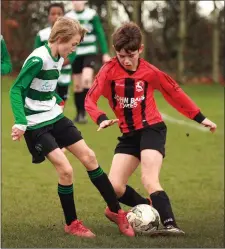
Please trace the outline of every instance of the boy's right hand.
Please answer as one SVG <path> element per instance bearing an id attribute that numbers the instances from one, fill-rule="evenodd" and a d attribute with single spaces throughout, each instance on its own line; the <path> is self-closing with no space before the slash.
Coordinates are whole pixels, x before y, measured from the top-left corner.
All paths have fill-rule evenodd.
<path id="1" fill-rule="evenodd" d="M 12 133 L 11 134 L 13 142 L 14 141 L 18 141 L 16 140 L 20 141 L 21 137 L 24 135 L 25 131 L 21 130 L 16 127 L 13 126 L 12 129 Z"/>
<path id="2" fill-rule="evenodd" d="M 105 120 L 102 122 L 101 122 L 97 131 L 99 131 L 112 125 L 116 123 L 118 123 L 119 119 L 114 119 L 110 120 Z"/>

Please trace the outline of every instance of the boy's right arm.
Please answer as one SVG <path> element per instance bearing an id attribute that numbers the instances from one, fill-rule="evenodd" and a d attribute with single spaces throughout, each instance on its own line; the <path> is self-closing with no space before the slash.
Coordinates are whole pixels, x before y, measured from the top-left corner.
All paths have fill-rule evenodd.
<path id="1" fill-rule="evenodd" d="M 41 58 L 37 57 L 31 57 L 26 63 L 23 67 L 15 82 L 11 88 L 10 91 L 10 100 L 15 122 L 15 125 L 17 128 L 25 131 L 27 126 L 27 122 L 24 110 L 24 104 L 23 95 L 26 89 L 28 88 L 32 81 L 41 70 L 43 65 L 43 62 Z"/>

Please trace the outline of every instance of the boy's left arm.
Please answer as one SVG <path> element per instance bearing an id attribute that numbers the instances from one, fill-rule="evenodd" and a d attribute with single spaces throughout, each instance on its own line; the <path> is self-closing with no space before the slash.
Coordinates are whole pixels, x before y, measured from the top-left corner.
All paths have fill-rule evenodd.
<path id="1" fill-rule="evenodd" d="M 210 127 L 210 130 L 213 131 L 216 129 L 216 125 L 208 119 L 201 113 L 200 109 L 194 102 L 180 87 L 176 82 L 176 81 L 166 74 L 160 71 L 157 71 L 156 75 L 154 82 L 154 87 L 160 91 L 163 95 L 167 102 L 172 106 L 179 112 L 190 119 L 194 120 L 199 123 L 207 127 Z"/>

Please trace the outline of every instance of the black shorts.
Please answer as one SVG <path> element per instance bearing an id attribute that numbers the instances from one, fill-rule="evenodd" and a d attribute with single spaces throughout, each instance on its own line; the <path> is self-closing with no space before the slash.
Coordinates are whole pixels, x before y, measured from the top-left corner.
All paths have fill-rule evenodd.
<path id="1" fill-rule="evenodd" d="M 52 151 L 57 148 L 61 148 L 66 147 L 75 143 L 82 139 L 83 139 L 80 131 L 76 128 L 71 120 L 65 117 L 64 117 L 53 124 L 37 129 L 33 130 L 27 130 L 24 135 L 27 146 L 32 156 L 32 163 L 40 163 L 44 161 L 46 156 Z"/>
<path id="2" fill-rule="evenodd" d="M 82 73 L 83 68 L 87 67 L 95 69 L 96 62 L 97 58 L 97 55 L 83 55 L 85 56 L 80 56 L 76 58 L 72 64 L 72 73 L 74 74 L 78 74 Z"/>
<path id="3" fill-rule="evenodd" d="M 165 156 L 165 148 L 166 138 L 167 128 L 164 122 L 160 122 L 160 123 L 155 124 L 139 130 L 133 132 L 125 133 L 120 137 L 118 137 L 119 142 L 116 147 L 115 150 L 115 154 L 120 153 L 132 155 L 136 157 L 140 160 L 141 156 L 140 155 L 142 150 L 147 149 L 151 149 L 159 151 L 163 156 L 164 158 Z"/>
<path id="4" fill-rule="evenodd" d="M 69 88 L 69 85 L 64 86 L 62 85 L 57 85 L 56 90 L 57 94 L 65 101 L 68 99 L 68 95 L 69 91 L 68 92 Z"/>

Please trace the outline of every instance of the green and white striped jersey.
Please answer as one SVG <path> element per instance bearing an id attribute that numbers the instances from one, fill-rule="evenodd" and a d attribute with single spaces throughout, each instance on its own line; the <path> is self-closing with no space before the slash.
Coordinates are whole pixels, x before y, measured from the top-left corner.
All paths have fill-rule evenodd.
<path id="1" fill-rule="evenodd" d="M 71 65 L 73 62 L 76 56 L 76 55 L 75 51 L 68 56 L 68 58 L 70 62 L 71 63 L 67 65 L 62 67 L 61 73 L 59 78 L 58 81 L 58 85 L 63 86 L 69 85 L 71 83 L 71 79 L 72 69 Z M 47 27 L 39 31 L 35 39 L 35 43 L 34 47 L 37 48 L 43 46 L 48 41 L 51 31 L 51 27 Z"/>
<path id="2" fill-rule="evenodd" d="M 95 10 L 87 7 L 82 11 L 78 12 L 79 11 L 72 10 L 65 14 L 65 16 L 79 21 L 82 26 L 86 28 L 89 32 L 84 36 L 84 40 L 78 46 L 76 52 L 77 56 L 80 56 L 92 54 L 97 54 L 98 52 L 98 42 L 99 44 L 103 55 L 104 54 L 108 53 L 108 48 L 106 39 L 102 25 L 100 19 Z"/>
<path id="3" fill-rule="evenodd" d="M 54 58 L 51 54 L 51 50 L 46 43 L 45 46 L 35 49 L 28 57 L 25 61 L 19 75 L 10 90 L 10 99 L 16 127 L 22 130 L 32 130 L 54 123 L 63 117 L 62 108 L 58 104 L 63 101 L 55 92 L 60 71 L 62 67 L 64 60 L 62 57 L 58 58 Z"/>

